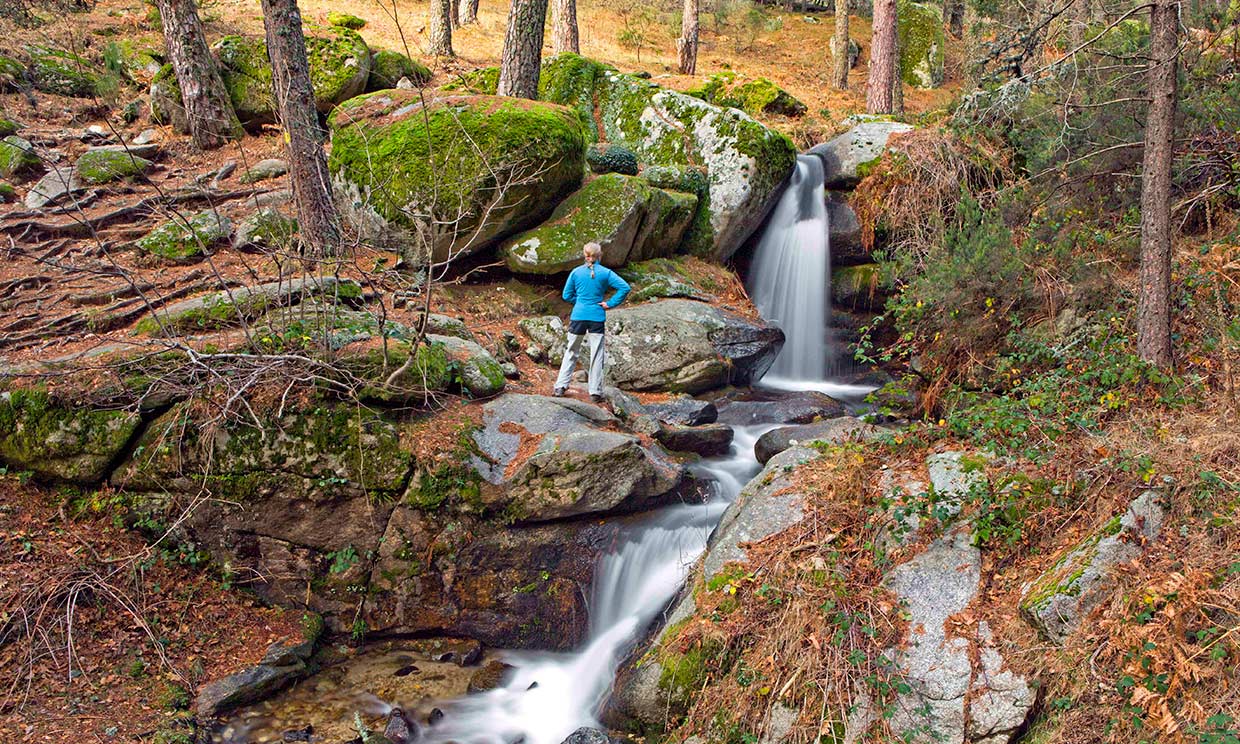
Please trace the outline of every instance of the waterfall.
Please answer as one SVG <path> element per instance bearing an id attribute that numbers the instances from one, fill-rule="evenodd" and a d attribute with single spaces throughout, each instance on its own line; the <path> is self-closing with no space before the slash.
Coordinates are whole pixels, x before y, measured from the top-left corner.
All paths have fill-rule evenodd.
<path id="1" fill-rule="evenodd" d="M 529 744 L 558 744 L 580 726 L 600 726 L 598 719 L 621 661 L 684 582 L 690 568 L 705 549 L 709 535 L 743 484 L 761 468 L 753 456 L 754 441 L 771 426 L 738 427 L 729 455 L 700 461 L 693 466 L 699 476 L 714 480 L 715 494 L 706 504 L 672 506 L 652 513 L 629 533 L 615 551 L 603 556 L 596 567 L 591 607 L 589 637 L 580 649 L 567 653 L 528 651 L 504 652 L 504 659 L 515 667 L 504 687 L 444 703 L 444 719 L 427 730 L 418 744 L 508 744 L 519 741 Z"/>
<path id="2" fill-rule="evenodd" d="M 831 352 L 828 337 L 830 278 L 830 259 L 824 185 L 823 161 L 815 155 L 800 155 L 790 183 L 772 212 L 755 252 L 747 289 L 763 318 L 781 327 L 785 334 L 785 344 L 762 383 L 780 387 L 806 388 L 805 382 L 816 383 L 826 380 Z"/>

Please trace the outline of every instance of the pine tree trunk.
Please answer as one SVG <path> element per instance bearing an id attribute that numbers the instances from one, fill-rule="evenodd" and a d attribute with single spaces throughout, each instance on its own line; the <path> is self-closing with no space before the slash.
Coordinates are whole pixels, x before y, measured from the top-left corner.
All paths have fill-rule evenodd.
<path id="1" fill-rule="evenodd" d="M 454 56 L 452 45 L 452 0 L 430 0 L 429 45 L 428 53 L 436 56 L 447 57 Z"/>
<path id="2" fill-rule="evenodd" d="M 170 60 L 176 76 L 187 121 L 187 128 L 195 144 L 202 148 L 215 148 L 241 136 L 242 129 L 209 47 L 193 0 L 157 0 Z"/>
<path id="3" fill-rule="evenodd" d="M 962 35 L 963 43 L 963 75 L 965 83 L 964 90 L 968 92 L 976 88 L 980 81 L 978 60 L 981 50 L 981 45 L 978 35 L 978 15 L 974 3 L 965 1 L 964 5 Z"/>
<path id="4" fill-rule="evenodd" d="M 450 25 L 453 30 L 460 27 L 460 10 L 461 0 L 449 0 L 449 15 Z"/>
<path id="5" fill-rule="evenodd" d="M 943 22 L 952 36 L 958 39 L 962 37 L 963 29 L 963 21 L 965 0 L 945 0 L 943 8 Z"/>
<path id="6" fill-rule="evenodd" d="M 684 0 L 682 11 L 682 25 L 681 34 L 677 42 L 678 59 L 679 63 L 678 68 L 680 74 L 695 75 L 697 54 L 699 45 L 699 5 L 698 0 Z"/>
<path id="7" fill-rule="evenodd" d="M 1170 202 L 1177 90 L 1179 3 L 1174 0 L 1155 0 L 1151 12 L 1151 44 L 1148 70 L 1150 102 L 1146 123 L 1142 171 L 1140 267 L 1140 286 L 1137 322 L 1137 352 L 1142 359 L 1164 368 L 1172 365 L 1170 300 L 1172 244 Z"/>
<path id="8" fill-rule="evenodd" d="M 850 70 L 849 57 L 849 0 L 835 0 L 835 26 L 832 47 L 834 63 L 832 82 L 833 87 L 838 90 L 846 90 L 848 86 L 848 75 Z"/>
<path id="9" fill-rule="evenodd" d="M 299 219 L 299 232 L 309 257 L 320 258 L 336 255 L 340 247 L 339 221 L 333 201 L 324 147 L 325 134 L 320 126 L 310 79 L 301 15 L 295 0 L 262 0 L 267 47 L 273 75 L 272 85 L 281 124 L 284 129 L 290 176 Z"/>
<path id="10" fill-rule="evenodd" d="M 497 89 L 498 95 L 533 99 L 537 97 L 547 0 L 512 0 L 501 61 L 501 66 Z"/>
<path id="11" fill-rule="evenodd" d="M 576 0 L 552 0 L 552 24 L 553 36 L 552 43 L 553 53 L 558 54 L 566 52 L 579 53 L 579 40 L 576 7 Z"/>
<path id="12" fill-rule="evenodd" d="M 871 44 L 869 72 L 867 81 L 866 98 L 867 111 L 872 114 L 888 114 L 895 113 L 892 97 L 894 81 L 898 76 L 898 63 L 897 50 L 898 42 L 896 4 L 895 0 L 875 0 L 873 10 L 873 35 Z"/>
<path id="13" fill-rule="evenodd" d="M 898 22 L 897 25 L 896 43 L 894 52 L 895 68 L 892 78 L 892 87 L 891 110 L 891 114 L 902 115 L 904 110 L 903 105 L 903 80 L 900 66 L 900 62 L 902 51 L 902 47 L 898 33 Z"/>
<path id="14" fill-rule="evenodd" d="M 460 0 L 459 15 L 459 24 L 464 25 L 476 23 L 479 4 L 479 0 Z"/>

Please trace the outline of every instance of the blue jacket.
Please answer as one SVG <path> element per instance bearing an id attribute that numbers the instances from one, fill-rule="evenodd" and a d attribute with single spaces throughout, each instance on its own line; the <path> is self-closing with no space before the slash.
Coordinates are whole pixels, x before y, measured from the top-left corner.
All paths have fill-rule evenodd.
<path id="1" fill-rule="evenodd" d="M 576 268 L 570 273 L 563 291 L 563 300 L 575 303 L 569 319 L 601 322 L 605 321 L 605 311 L 600 305 L 608 288 L 614 289 L 615 293 L 607 301 L 608 308 L 613 308 L 622 303 L 630 289 L 629 284 L 615 272 L 597 263 L 594 266 L 594 276 L 591 278 L 590 267 L 584 264 Z"/>

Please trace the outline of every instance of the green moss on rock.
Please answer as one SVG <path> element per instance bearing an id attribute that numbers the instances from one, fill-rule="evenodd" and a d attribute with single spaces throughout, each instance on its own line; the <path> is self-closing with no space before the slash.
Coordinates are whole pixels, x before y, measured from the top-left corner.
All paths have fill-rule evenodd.
<path id="1" fill-rule="evenodd" d="M 352 14 L 336 11 L 329 11 L 327 15 L 327 22 L 329 27 L 339 27 L 352 30 L 359 30 L 365 27 L 367 23 L 366 20 Z"/>
<path id="2" fill-rule="evenodd" d="M 99 82 L 99 77 L 93 64 L 84 58 L 64 50 L 34 46 L 26 48 L 30 58 L 30 71 L 33 78 L 35 88 L 46 93 L 72 97 L 90 97 L 96 94 Z"/>
<path id="3" fill-rule="evenodd" d="M 143 174 L 153 166 L 153 162 L 122 150 L 89 150 L 80 156 L 75 165 L 77 174 L 84 182 L 92 184 L 101 184 L 120 179 L 133 177 Z"/>
<path id="4" fill-rule="evenodd" d="M 365 91 L 370 92 L 394 88 L 402 78 L 408 78 L 415 87 L 424 87 L 430 80 L 433 74 L 426 66 L 401 53 L 388 50 L 377 50 L 372 55 L 370 72 Z"/>
<path id="5" fill-rule="evenodd" d="M 715 104 L 740 109 L 751 115 L 773 114 L 794 117 L 803 116 L 808 107 L 766 78 L 761 77 L 741 82 L 733 72 L 722 72 L 711 76 L 703 85 L 685 91 L 690 95 Z"/>
<path id="6" fill-rule="evenodd" d="M 721 258 L 731 255 L 761 220 L 782 183 L 795 166 L 796 149 L 786 136 L 767 128 L 744 113 L 716 106 L 678 91 L 667 90 L 636 76 L 619 73 L 608 67 L 575 55 L 559 55 L 544 63 L 545 84 L 540 82 L 540 95 L 547 100 L 577 107 L 583 117 L 590 120 L 594 139 L 629 147 L 646 166 L 698 167 L 706 173 L 710 185 L 708 199 L 701 202 L 686 240 L 687 248 L 697 254 Z"/>
<path id="7" fill-rule="evenodd" d="M 24 82 L 26 69 L 24 65 L 11 57 L 0 55 L 0 91 L 7 91 L 19 88 Z"/>
<path id="8" fill-rule="evenodd" d="M 425 106 L 418 91 L 393 90 L 359 96 L 337 108 L 331 115 L 332 143 L 329 165 L 338 188 L 343 192 L 343 208 L 368 237 L 400 248 L 409 262 L 419 266 L 428 260 L 414 235 L 425 228 L 427 214 L 440 221 L 433 239 L 430 259 L 441 261 L 483 249 L 498 239 L 537 222 L 580 182 L 584 164 L 584 139 L 576 115 L 563 107 L 519 99 L 484 96 L 451 96 L 429 99 Z M 455 222 L 455 232 L 441 227 Z"/>
<path id="9" fill-rule="evenodd" d="M 639 169 L 636 155 L 630 149 L 620 145 L 605 143 L 596 143 L 589 147 L 586 154 L 586 161 L 592 171 L 597 174 L 616 173 L 628 175 L 636 175 Z"/>
<path id="10" fill-rule="evenodd" d="M 184 133 L 188 131 L 186 115 L 184 110 L 180 88 L 172 64 L 164 64 L 153 78 L 149 90 L 149 103 L 151 120 L 156 124 L 171 125 L 176 131 Z"/>
<path id="11" fill-rule="evenodd" d="M 15 470 L 28 470 L 43 478 L 86 485 L 96 483 L 106 477 L 110 466 L 132 437 L 141 420 L 136 414 L 124 411 L 95 410 L 52 398 L 45 391 L 17 389 L 0 393 L 0 460 Z"/>
<path id="12" fill-rule="evenodd" d="M 241 221 L 234 234 L 233 245 L 238 248 L 251 247 L 286 247 L 291 244 L 298 232 L 298 222 L 273 208 L 263 208 Z"/>
<path id="13" fill-rule="evenodd" d="M 659 190 L 641 178 L 612 173 L 595 178 L 558 205 L 548 221 L 503 243 L 499 249 L 511 270 L 523 273 L 550 274 L 566 272 L 579 264 L 581 247 L 587 242 L 598 242 L 602 247 L 604 265 L 619 267 L 630 261 L 671 254 L 677 247 L 695 211 L 697 200 L 695 195 Z"/>
<path id="14" fill-rule="evenodd" d="M 22 128 L 20 124 L 10 119 L 0 116 L 0 138 L 7 137 L 13 135 Z"/>
<path id="15" fill-rule="evenodd" d="M 493 95 L 497 93 L 499 73 L 499 67 L 486 67 L 459 74 L 455 79 L 441 86 L 441 90 L 480 95 Z"/>
<path id="16" fill-rule="evenodd" d="M 208 485 L 215 497 L 247 503 L 273 492 L 301 492 L 316 499 L 349 489 L 360 489 L 382 500 L 393 500 L 403 490 L 413 457 L 402 444 L 400 429 L 382 417 L 351 405 L 324 404 L 287 412 L 280 418 L 259 409 L 261 428 L 247 422 L 227 422 L 210 427 L 200 421 L 189 404 L 179 404 L 151 423 L 137 444 L 139 453 L 114 480 L 131 490 L 162 490 L 174 484 Z"/>
<path id="17" fill-rule="evenodd" d="M 944 80 L 944 54 L 946 39 L 940 12 L 931 6 L 905 0 L 900 0 L 897 4 L 899 44 L 900 50 L 900 75 L 906 84 L 922 88 L 935 88 L 941 86 Z"/>
<path id="18" fill-rule="evenodd" d="M 8 183 L 0 182 L 0 202 L 12 202 L 17 200 L 17 192 L 14 186 Z"/>
<path id="19" fill-rule="evenodd" d="M 184 261 L 197 258 L 216 244 L 227 239 L 231 232 L 231 224 L 229 220 L 213 210 L 207 210 L 197 214 L 187 220 L 176 219 L 165 222 L 137 241 L 136 247 L 145 253 L 172 261 Z"/>
<path id="20" fill-rule="evenodd" d="M 306 47 L 316 107 L 321 113 L 327 113 L 334 106 L 363 92 L 369 77 L 371 54 L 360 34 L 346 28 L 313 28 L 306 31 Z M 272 74 L 264 39 L 252 36 L 230 35 L 220 39 L 212 46 L 220 63 L 222 76 L 237 114 L 244 124 L 251 126 L 275 122 L 275 103 L 272 91 Z"/>
<path id="21" fill-rule="evenodd" d="M 39 168 L 41 161 L 33 146 L 29 141 L 14 135 L 9 135 L 0 140 L 0 176 L 8 178 L 25 174 L 33 171 Z"/>

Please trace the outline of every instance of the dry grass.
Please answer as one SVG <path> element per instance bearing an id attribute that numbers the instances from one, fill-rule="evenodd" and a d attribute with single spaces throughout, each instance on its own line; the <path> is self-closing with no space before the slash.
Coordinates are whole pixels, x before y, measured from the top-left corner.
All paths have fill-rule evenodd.
<path id="1" fill-rule="evenodd" d="M 797 470 L 798 491 L 807 494 L 804 519 L 791 528 L 747 549 L 749 560 L 744 566 L 731 565 L 707 586 L 696 588 L 697 613 L 664 647 L 681 653 L 706 643 L 712 649 L 709 679 L 694 699 L 675 741 L 695 732 L 710 741 L 734 740 L 741 732 L 761 736 L 770 724 L 771 711 L 777 704 L 800 710 L 791 739 L 800 743 L 838 734 L 859 689 L 880 702 L 893 695 L 894 671 L 882 661 L 885 651 L 897 645 L 903 623 L 894 595 L 880 586 L 882 568 L 872 547 L 883 524 L 875 518 L 878 488 L 872 480 L 880 463 L 874 451 L 848 446 L 833 449 L 823 458 Z"/>

